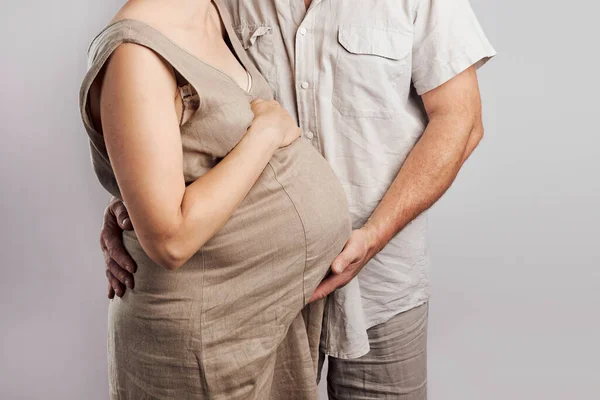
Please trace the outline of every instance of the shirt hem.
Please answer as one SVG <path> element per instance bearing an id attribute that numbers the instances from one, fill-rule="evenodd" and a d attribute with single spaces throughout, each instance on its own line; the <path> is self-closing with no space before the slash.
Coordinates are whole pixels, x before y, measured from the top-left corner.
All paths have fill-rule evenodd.
<path id="1" fill-rule="evenodd" d="M 353 351 L 345 351 L 328 350 L 321 345 L 320 348 L 320 352 L 334 358 L 341 359 L 357 359 L 369 353 L 370 349 L 370 344 L 368 338 L 365 343 L 358 349 Z M 428 302 L 430 297 L 426 293 L 423 297 L 419 297 L 418 300 L 398 309 L 383 317 L 369 322 L 365 325 L 367 330 L 373 327 L 384 323 L 401 313 L 409 311 L 422 305 Z"/>
<path id="2" fill-rule="evenodd" d="M 371 321 L 366 324 L 367 328 L 368 329 L 387 322 L 394 317 L 401 313 L 409 311 L 422 305 L 429 301 L 429 296 L 425 296 L 427 297 L 421 298 L 414 303 L 410 303 L 410 306 L 401 307 L 398 311 L 394 311 L 394 312 L 381 318 Z"/>
<path id="3" fill-rule="evenodd" d="M 322 350 L 320 351 L 328 356 L 339 359 L 354 359 L 359 358 L 369 353 L 370 347 L 368 339 L 365 344 L 358 350 L 351 352 L 338 352 L 332 351 Z"/>

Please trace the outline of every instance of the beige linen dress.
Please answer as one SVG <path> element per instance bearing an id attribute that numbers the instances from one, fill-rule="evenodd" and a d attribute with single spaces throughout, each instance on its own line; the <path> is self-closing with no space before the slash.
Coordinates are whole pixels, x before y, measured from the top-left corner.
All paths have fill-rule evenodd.
<path id="1" fill-rule="evenodd" d="M 327 273 L 331 262 L 342 249 L 351 231 L 347 201 L 340 183 L 324 158 L 303 138 L 276 152 L 249 193 L 224 227 L 177 271 L 169 271 L 154 263 L 145 253 L 133 232 L 124 232 L 125 246 L 139 266 L 134 289 L 110 302 L 108 340 L 110 395 L 112 399 L 317 399 L 316 368 L 324 302 L 305 305 L 317 285 Z M 121 198 L 100 129 L 93 126 L 88 107 L 89 88 L 111 54 L 121 43 L 134 43 L 152 49 L 173 67 L 180 86 L 190 89 L 184 101 L 187 107 L 194 104 L 199 108 L 181 127 L 185 181 L 191 183 L 211 169 L 236 146 L 253 120 L 250 102 L 255 98 L 272 99 L 272 90 L 249 59 L 233 30 L 227 11 L 218 7 L 233 51 L 251 76 L 253 84 L 250 91 L 244 91 L 227 75 L 187 52 L 151 26 L 136 20 L 120 20 L 106 27 L 93 41 L 89 50 L 89 71 L 82 84 L 80 99 L 82 118 L 90 140 L 93 165 L 98 178 L 107 191 Z"/>

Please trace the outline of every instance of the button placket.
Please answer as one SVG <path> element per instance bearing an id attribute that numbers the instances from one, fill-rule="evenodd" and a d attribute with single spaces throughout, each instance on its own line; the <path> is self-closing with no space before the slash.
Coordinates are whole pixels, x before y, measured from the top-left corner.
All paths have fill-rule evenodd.
<path id="1" fill-rule="evenodd" d="M 314 35 L 307 35 L 310 31 L 313 20 L 316 16 L 313 9 L 321 1 L 317 0 L 313 0 L 313 3 L 305 15 L 296 33 L 295 48 L 296 55 L 295 70 L 295 74 L 297 81 L 296 99 L 298 114 L 298 119 L 300 126 L 304 132 L 303 137 L 308 140 L 321 153 L 320 141 L 317 135 L 317 117 L 315 107 L 315 85 L 314 81 L 315 67 L 315 39 Z"/>

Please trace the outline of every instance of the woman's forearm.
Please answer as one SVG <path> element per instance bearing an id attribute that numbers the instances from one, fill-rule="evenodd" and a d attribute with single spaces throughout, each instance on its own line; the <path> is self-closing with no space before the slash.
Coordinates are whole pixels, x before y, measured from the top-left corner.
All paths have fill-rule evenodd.
<path id="1" fill-rule="evenodd" d="M 216 166 L 185 189 L 179 211 L 168 227 L 164 227 L 153 234 L 147 236 L 142 244 L 148 254 L 155 262 L 168 269 L 176 269 L 183 264 L 226 223 L 255 183 L 279 145 L 277 135 L 258 131 L 251 127 L 237 146 Z"/>
<path id="2" fill-rule="evenodd" d="M 108 153 L 122 197 L 127 207 L 140 244 L 149 257 L 161 266 L 171 269 L 179 267 L 223 226 L 254 184 L 278 147 L 285 145 L 288 132 L 299 133 L 295 122 L 278 103 L 255 100 L 250 104 L 254 117 L 252 124 L 238 145 L 215 167 L 187 187 L 184 178 L 180 120 L 176 110 L 174 96 L 177 92 L 177 84 L 171 68 L 151 50 L 134 44 L 123 44 L 116 49 L 107 65 L 101 91 L 100 106 L 102 129 Z M 145 68 L 131 67 L 141 65 Z"/>

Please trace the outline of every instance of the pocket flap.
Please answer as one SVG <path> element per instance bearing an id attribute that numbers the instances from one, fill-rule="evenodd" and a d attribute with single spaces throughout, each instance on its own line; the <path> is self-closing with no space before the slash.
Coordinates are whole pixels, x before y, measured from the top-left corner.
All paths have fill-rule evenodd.
<path id="1" fill-rule="evenodd" d="M 252 46 L 253 46 L 258 38 L 265 35 L 272 34 L 272 26 L 256 25 L 243 25 L 241 26 L 236 26 L 234 29 L 238 36 L 245 50 L 247 50 Z"/>
<path id="2" fill-rule="evenodd" d="M 338 41 L 349 53 L 360 54 L 374 55 L 394 60 L 400 60 L 406 57 L 411 52 L 412 46 L 412 35 L 391 30 L 359 25 L 341 25 L 338 31 Z"/>

